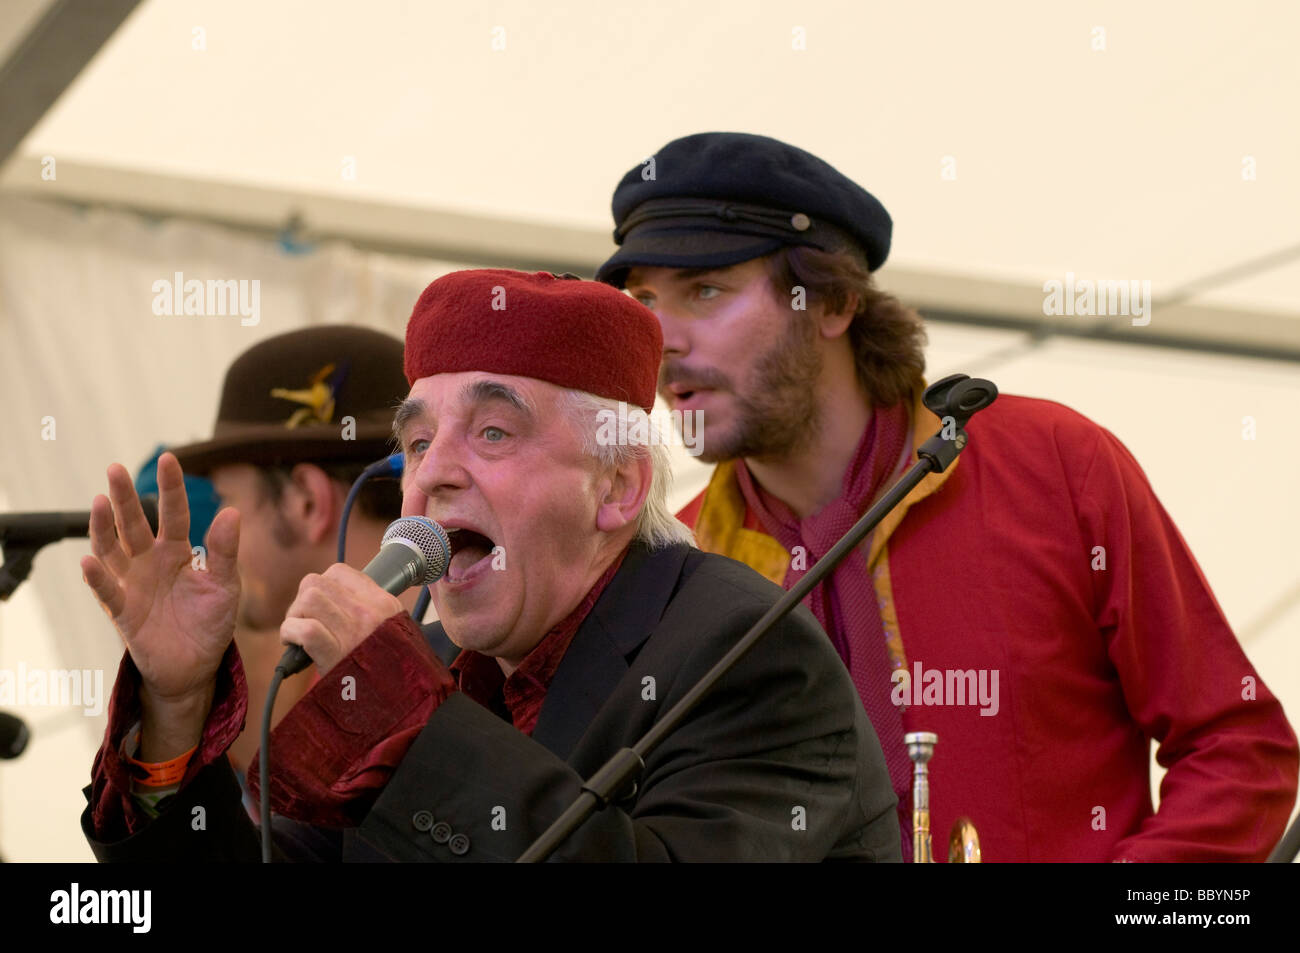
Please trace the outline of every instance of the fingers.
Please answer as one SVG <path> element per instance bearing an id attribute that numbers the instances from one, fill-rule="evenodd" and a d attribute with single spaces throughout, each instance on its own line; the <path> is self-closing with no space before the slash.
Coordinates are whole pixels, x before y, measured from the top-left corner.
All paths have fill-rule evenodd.
<path id="1" fill-rule="evenodd" d="M 160 456 L 157 466 L 157 478 L 159 489 L 159 538 L 176 541 L 187 541 L 189 536 L 190 516 L 182 469 L 174 454 L 167 452 Z"/>
<path id="2" fill-rule="evenodd" d="M 232 507 L 226 507 L 219 511 L 210 525 L 206 540 L 208 570 L 219 578 L 233 577 L 237 572 L 236 568 L 240 533 L 240 513 Z"/>
<path id="3" fill-rule="evenodd" d="M 324 575 L 308 574 L 300 583 L 298 595 L 289 609 L 281 630 L 282 640 L 301 645 L 314 660 L 322 674 L 350 653 L 388 618 L 402 609 L 401 604 L 362 573 L 343 564 L 334 564 Z"/>
<path id="4" fill-rule="evenodd" d="M 343 632 L 352 627 L 352 621 L 349 614 L 319 585 L 311 585 L 306 587 L 300 587 L 299 596 L 295 599 L 288 612 L 286 617 L 318 619 L 329 632 Z M 308 575 L 304 580 L 314 578 Z"/>
<path id="5" fill-rule="evenodd" d="M 84 556 L 80 562 L 84 580 L 110 617 L 115 619 L 123 611 L 125 603 L 125 594 L 112 574 L 99 559 L 93 556 Z"/>
<path id="6" fill-rule="evenodd" d="M 153 544 L 154 539 L 128 472 L 119 464 L 112 464 L 108 470 L 109 492 L 119 543 L 124 553 L 130 558 L 148 551 Z"/>
<path id="7" fill-rule="evenodd" d="M 299 600 L 311 586 L 320 586 L 328 592 L 335 605 L 339 606 L 351 622 L 347 629 L 334 629 L 339 632 L 355 628 L 359 625 L 364 626 L 367 633 L 393 614 L 404 611 L 400 600 L 388 593 L 372 579 L 360 570 L 342 563 L 335 563 L 329 567 L 323 575 L 310 574 L 304 578 L 299 587 Z"/>
<path id="8" fill-rule="evenodd" d="M 107 497 L 98 494 L 92 503 L 89 533 L 92 551 L 97 560 L 103 563 L 114 575 L 121 576 L 127 571 L 129 561 L 119 545 L 113 519 L 112 507 Z"/>
<path id="9" fill-rule="evenodd" d="M 313 660 L 321 674 L 325 673 L 344 656 L 338 642 L 331 634 L 322 622 L 314 618 L 287 617 L 280 626 L 281 642 L 287 646 L 291 644 L 300 646 Z"/>
<path id="10" fill-rule="evenodd" d="M 374 595 L 376 590 L 382 592 L 377 583 L 363 572 L 344 563 L 333 563 L 321 576 L 342 587 L 346 591 L 359 596 Z M 300 583 L 300 591 L 303 589 Z"/>

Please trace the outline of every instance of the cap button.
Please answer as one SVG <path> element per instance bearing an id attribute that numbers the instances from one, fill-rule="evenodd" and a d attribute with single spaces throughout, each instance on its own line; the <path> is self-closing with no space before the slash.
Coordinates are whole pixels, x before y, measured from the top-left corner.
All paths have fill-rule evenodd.
<path id="1" fill-rule="evenodd" d="M 804 213 L 795 213 L 791 218 L 790 222 L 794 229 L 801 232 L 809 229 L 811 225 L 811 221 L 808 215 Z"/>

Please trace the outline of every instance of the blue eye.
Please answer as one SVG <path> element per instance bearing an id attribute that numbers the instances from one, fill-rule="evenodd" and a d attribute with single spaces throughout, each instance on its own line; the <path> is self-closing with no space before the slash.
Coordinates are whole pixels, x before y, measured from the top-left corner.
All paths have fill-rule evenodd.
<path id="1" fill-rule="evenodd" d="M 720 294 L 722 290 L 716 286 L 706 285 L 701 285 L 698 290 L 700 297 L 706 300 L 712 299 L 717 294 L 705 294 L 705 292 L 711 291 Z"/>
<path id="2" fill-rule="evenodd" d="M 507 436 L 504 431 L 497 427 L 488 427 L 483 430 L 484 437 L 490 442 L 499 442 Z M 490 436 L 494 434 L 500 435 L 496 437 Z"/>
<path id="3" fill-rule="evenodd" d="M 418 439 L 410 442 L 404 452 L 407 457 L 418 456 L 422 454 L 427 448 L 429 441 L 424 439 Z"/>

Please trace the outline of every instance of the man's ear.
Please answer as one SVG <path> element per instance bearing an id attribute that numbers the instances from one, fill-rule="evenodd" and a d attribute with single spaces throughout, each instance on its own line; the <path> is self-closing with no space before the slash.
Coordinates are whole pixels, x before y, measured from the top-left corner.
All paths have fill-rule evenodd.
<path id="1" fill-rule="evenodd" d="M 636 522 L 649 491 L 653 474 L 653 465 L 650 453 L 645 453 L 608 472 L 598 483 L 598 507 L 596 517 L 597 528 L 603 532 L 612 533 L 625 526 Z"/>
<path id="2" fill-rule="evenodd" d="M 828 339 L 834 339 L 846 333 L 854 318 L 858 307 L 858 295 L 850 294 L 842 308 L 837 311 L 832 312 L 824 308 L 818 308 L 814 315 L 821 336 Z"/>
<path id="3" fill-rule="evenodd" d="M 318 466 L 304 463 L 294 466 L 291 472 L 292 486 L 297 492 L 289 507 L 288 517 L 299 527 L 307 541 L 312 544 L 319 544 L 333 538 L 337 531 L 340 508 L 337 489 L 332 479 Z"/>

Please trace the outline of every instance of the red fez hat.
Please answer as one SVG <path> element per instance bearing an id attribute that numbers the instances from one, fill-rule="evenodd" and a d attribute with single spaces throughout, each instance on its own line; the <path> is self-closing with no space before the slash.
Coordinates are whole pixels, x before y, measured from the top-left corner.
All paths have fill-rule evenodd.
<path id="1" fill-rule="evenodd" d="M 432 282 L 417 301 L 406 329 L 404 367 L 408 383 L 437 374 L 476 371 L 532 378 L 638 406 L 649 412 L 653 407 L 662 348 L 662 334 L 656 317 L 646 307 L 609 285 L 545 272 L 530 273 L 501 269 L 455 271 Z"/>

